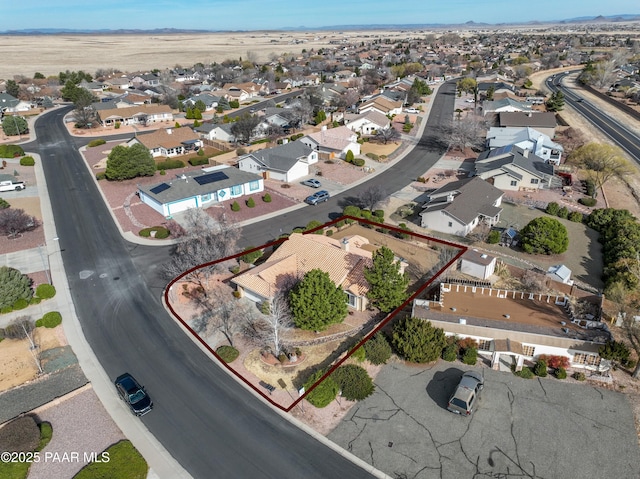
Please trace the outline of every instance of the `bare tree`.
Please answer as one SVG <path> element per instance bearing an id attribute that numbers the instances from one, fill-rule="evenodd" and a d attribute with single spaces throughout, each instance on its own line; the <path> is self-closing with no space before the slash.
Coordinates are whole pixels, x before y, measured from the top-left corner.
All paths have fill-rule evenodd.
<path id="1" fill-rule="evenodd" d="M 231 295 L 231 290 L 225 286 L 219 286 L 209 291 L 208 295 L 202 294 L 196 294 L 195 298 L 200 309 L 200 314 L 193 317 L 193 328 L 199 335 L 208 336 L 217 331 L 223 334 L 231 346 L 233 346 L 233 337 L 235 333 L 241 330 L 243 324 L 246 319 L 255 315 L 255 307 L 249 305 L 244 301 L 240 301 Z"/>
<path id="2" fill-rule="evenodd" d="M 485 140 L 485 134 L 486 126 L 484 120 L 476 116 L 471 115 L 464 118 L 453 122 L 449 125 L 443 125 L 441 128 L 441 135 L 445 142 L 452 148 L 456 148 L 463 150 L 468 147 L 475 149 L 481 148 L 484 144 Z"/>
<path id="3" fill-rule="evenodd" d="M 395 141 L 400 138 L 400 134 L 393 126 L 389 126 L 389 127 L 377 130 L 375 136 L 375 138 L 385 144 L 386 144 L 390 141 Z"/>
<path id="4" fill-rule="evenodd" d="M 4 334 L 7 338 L 14 339 L 27 339 L 29 343 L 29 349 L 40 374 L 44 373 L 43 372 L 38 351 L 38 346 L 36 343 L 34 335 L 35 325 L 33 321 L 27 316 L 21 316 L 12 321 L 4 330 Z"/>
<path id="5" fill-rule="evenodd" d="M 170 280 L 191 269 L 201 265 L 222 259 L 235 253 L 237 248 L 237 243 L 241 235 L 241 230 L 239 226 L 228 219 L 223 213 L 215 219 L 208 215 L 206 211 L 199 208 L 188 209 L 186 214 L 185 235 L 181 237 L 179 242 L 176 246 L 170 261 L 163 266 L 163 278 Z M 209 277 L 225 267 L 221 262 L 206 267 L 198 268 L 184 277 L 186 280 L 201 287 L 206 295 Z"/>
<path id="6" fill-rule="evenodd" d="M 372 211 L 387 197 L 386 191 L 380 185 L 374 185 L 367 188 L 358 195 L 358 200 L 360 207 Z"/>
<path id="7" fill-rule="evenodd" d="M 33 216 L 26 214 L 23 209 L 6 208 L 1 210 L 0 211 L 0 233 L 8 236 L 14 238 L 25 232 L 35 230 L 41 223 Z"/>
<path id="8" fill-rule="evenodd" d="M 594 182 L 597 189 L 601 189 L 606 182 L 613 177 L 623 178 L 626 175 L 632 172 L 631 165 L 624 155 L 624 153 L 619 147 L 606 143 L 599 143 L 591 142 L 576 149 L 568 159 L 568 163 L 572 164 L 587 171 L 589 176 Z"/>
<path id="9" fill-rule="evenodd" d="M 231 125 L 231 132 L 237 140 L 246 143 L 248 143 L 254 135 L 256 129 L 261 121 L 259 117 L 248 113 L 245 113 L 236 121 Z"/>
<path id="10" fill-rule="evenodd" d="M 268 302 L 267 314 L 248 317 L 245 326 L 245 332 L 249 338 L 257 344 L 265 346 L 269 346 L 275 356 L 279 356 L 283 349 L 283 336 L 292 326 L 292 321 L 287 296 L 284 292 L 280 291 Z"/>

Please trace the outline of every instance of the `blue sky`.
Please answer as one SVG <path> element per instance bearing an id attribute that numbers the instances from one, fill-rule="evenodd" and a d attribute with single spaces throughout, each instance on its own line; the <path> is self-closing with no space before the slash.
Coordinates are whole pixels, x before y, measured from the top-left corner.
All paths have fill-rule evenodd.
<path id="1" fill-rule="evenodd" d="M 303 0 L 298 2 L 278 0 L 199 0 L 184 1 L 154 0 L 111 1 L 107 2 L 70 0 L 55 1 L 47 0 L 1 0 L 2 30 L 15 30 L 33 28 L 112 29 L 190 28 L 212 30 L 253 30 L 342 25 L 460 23 L 470 21 L 491 23 L 514 22 L 537 20 L 545 21 L 587 16 L 640 13 L 637 2 L 629 0 L 571 0 L 567 1 L 549 0 L 538 0 L 531 2 L 521 2 L 514 0 L 407 0 L 396 2 L 389 0 Z"/>

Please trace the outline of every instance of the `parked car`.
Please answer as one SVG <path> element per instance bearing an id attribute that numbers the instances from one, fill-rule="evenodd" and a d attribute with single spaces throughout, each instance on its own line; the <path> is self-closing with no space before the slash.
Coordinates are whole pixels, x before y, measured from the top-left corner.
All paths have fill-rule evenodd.
<path id="1" fill-rule="evenodd" d="M 302 182 L 303 185 L 308 186 L 315 188 L 318 188 L 322 186 L 320 182 L 316 179 L 310 178 L 312 179 L 308 179 Z"/>
<path id="2" fill-rule="evenodd" d="M 404 113 L 417 114 L 421 112 L 417 109 L 413 108 L 408 108 L 404 110 L 406 112 Z"/>
<path id="3" fill-rule="evenodd" d="M 136 380 L 130 373 L 124 373 L 115 380 L 115 385 L 119 395 L 136 416 L 142 416 L 150 412 L 153 406 L 153 402 L 144 388 Z"/>
<path id="4" fill-rule="evenodd" d="M 318 203 L 327 201 L 331 197 L 330 196 L 329 192 L 325 190 L 321 190 L 306 198 L 305 202 L 310 205 L 317 205 Z"/>
<path id="5" fill-rule="evenodd" d="M 471 415 L 479 398 L 480 392 L 484 386 L 484 378 L 478 373 L 474 371 L 470 371 L 464 373 L 454 393 L 449 400 L 447 409 L 452 412 L 463 415 Z"/>
<path id="6" fill-rule="evenodd" d="M 11 191 L 18 191 L 22 190 L 26 188 L 24 181 L 12 180 L 4 180 L 0 182 L 0 192 Z"/>

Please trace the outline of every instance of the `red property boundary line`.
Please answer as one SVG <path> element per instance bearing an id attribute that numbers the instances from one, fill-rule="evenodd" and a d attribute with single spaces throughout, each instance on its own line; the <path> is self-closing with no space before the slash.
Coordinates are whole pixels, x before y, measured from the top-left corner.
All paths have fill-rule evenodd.
<path id="1" fill-rule="evenodd" d="M 469 249 L 465 246 L 453 243 L 388 225 L 350 216 L 342 216 L 334 220 L 303 233 L 307 235 L 324 228 L 333 226 L 340 221 L 351 220 L 355 222 L 389 230 L 400 234 L 404 234 L 460 250 L 458 254 L 439 270 L 398 307 L 387 316 L 381 323 L 349 351 L 347 355 L 331 367 L 323 376 L 288 407 L 278 404 L 219 357 L 209 344 L 192 329 L 173 308 L 169 299 L 169 293 L 173 285 L 192 272 L 202 268 L 211 266 L 227 260 L 235 259 L 255 251 L 261 250 L 284 243 L 289 238 L 280 238 L 264 245 L 240 252 L 234 255 L 200 265 L 186 271 L 171 281 L 164 290 L 164 301 L 171 313 L 194 338 L 209 352 L 218 359 L 219 363 L 264 399 L 272 405 L 285 412 L 289 412 L 297 405 L 326 378 L 345 362 L 355 351 L 365 343 L 426 289 L 446 270 L 453 264 Z"/>

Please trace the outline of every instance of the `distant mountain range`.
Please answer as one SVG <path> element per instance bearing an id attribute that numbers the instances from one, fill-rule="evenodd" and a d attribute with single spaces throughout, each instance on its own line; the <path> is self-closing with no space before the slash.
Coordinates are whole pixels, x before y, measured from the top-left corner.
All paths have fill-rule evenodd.
<path id="1" fill-rule="evenodd" d="M 559 24 L 617 23 L 636 21 L 640 21 L 640 14 L 621 14 L 615 15 L 588 17 L 577 17 L 569 19 L 552 21 L 533 21 L 513 23 L 498 23 L 494 24 L 469 21 L 462 24 L 384 24 L 362 25 L 337 25 L 311 28 L 303 26 L 276 28 L 268 29 L 274 31 L 324 31 L 396 29 L 427 29 L 432 28 L 436 29 L 449 28 L 497 28 L 522 25 L 527 26 L 539 26 Z M 76 29 L 54 28 L 36 28 L 34 29 L 25 29 L 0 31 L 4 35 L 45 35 L 68 34 L 132 34 L 161 34 L 216 33 L 232 31 L 240 32 L 250 30 L 213 30 L 195 29 L 161 28 L 144 30 L 140 29 Z"/>

